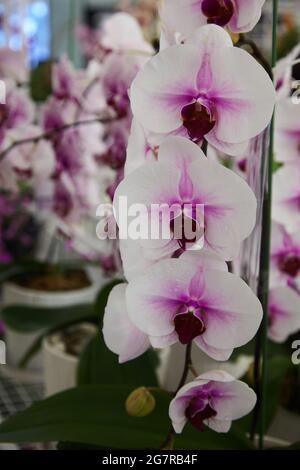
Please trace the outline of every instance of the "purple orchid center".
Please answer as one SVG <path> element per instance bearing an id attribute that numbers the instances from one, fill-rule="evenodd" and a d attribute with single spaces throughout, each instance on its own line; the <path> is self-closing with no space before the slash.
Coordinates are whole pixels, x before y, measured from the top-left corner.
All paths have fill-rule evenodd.
<path id="1" fill-rule="evenodd" d="M 294 256 L 289 256 L 282 258 L 279 262 L 279 269 L 284 273 L 294 278 L 297 276 L 300 270 L 300 257 L 296 255 L 292 255 Z"/>
<path id="2" fill-rule="evenodd" d="M 231 19 L 234 13 L 234 4 L 232 0 L 203 0 L 202 5 L 202 10 L 203 14 L 207 17 L 207 24 L 215 24 L 222 27 L 227 25 Z"/>
<path id="3" fill-rule="evenodd" d="M 201 410 L 197 411 L 197 402 L 200 400 L 196 397 L 192 399 L 185 413 L 186 417 L 189 421 L 197 430 L 202 431 L 203 431 L 204 427 L 204 423 L 203 422 L 208 419 L 215 417 L 218 413 L 208 404 Z"/>
<path id="4" fill-rule="evenodd" d="M 195 315 L 193 311 L 189 310 L 187 313 L 183 313 L 176 316 L 174 320 L 175 327 L 175 331 L 177 332 L 179 340 L 183 345 L 189 344 L 192 340 L 201 335 L 207 330 L 202 319 Z"/>
<path id="5" fill-rule="evenodd" d="M 181 113 L 182 119 L 184 128 L 185 126 L 191 139 L 196 140 L 202 140 L 204 136 L 212 130 L 215 125 L 216 121 L 213 115 L 207 107 L 197 101 L 183 107 Z"/>
<path id="6" fill-rule="evenodd" d="M 194 216 L 189 218 L 182 212 L 179 216 L 171 220 L 170 225 L 171 232 L 173 233 L 175 238 L 178 242 L 180 249 L 185 251 L 188 244 L 193 244 L 197 242 L 202 234 L 200 231 L 200 227 L 198 222 Z"/>

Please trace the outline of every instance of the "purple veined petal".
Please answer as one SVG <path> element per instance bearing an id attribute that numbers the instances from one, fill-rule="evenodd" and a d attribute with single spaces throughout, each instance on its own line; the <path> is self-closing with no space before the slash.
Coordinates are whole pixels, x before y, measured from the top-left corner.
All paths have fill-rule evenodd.
<path id="1" fill-rule="evenodd" d="M 188 290 L 193 271 L 187 263 L 181 261 L 179 270 L 178 260 L 173 259 L 163 260 L 151 267 L 146 274 L 137 278 L 130 282 L 127 291 L 127 305 L 130 318 L 136 326 L 150 336 L 165 336 L 174 333 L 175 329 L 174 319 L 177 314 L 186 311 L 186 307 L 183 302 L 188 298 Z"/>
<path id="2" fill-rule="evenodd" d="M 219 26 L 212 24 L 201 27 L 195 30 L 186 40 L 186 44 L 195 44 L 200 45 L 205 48 L 205 53 L 210 54 L 216 49 L 227 47 L 233 47 L 233 43 L 231 38 L 229 34 L 225 30 Z"/>
<path id="3" fill-rule="evenodd" d="M 211 418 L 209 419 L 204 421 L 204 425 L 205 423 L 209 428 L 218 433 L 228 433 L 231 427 L 232 423 L 232 421 L 228 420 L 220 420 L 216 418 Z"/>
<path id="4" fill-rule="evenodd" d="M 201 8 L 202 0 L 165 0 L 160 8 L 160 17 L 163 25 L 166 30 L 174 33 L 178 32 L 187 36 L 198 27 L 206 24 L 206 19 L 202 13 Z"/>
<path id="5" fill-rule="evenodd" d="M 237 33 L 248 32 L 252 30 L 256 25 L 261 18 L 262 10 L 265 0 L 236 0 L 235 12 L 231 19 L 229 23 L 229 27 L 232 32 Z"/>
<path id="6" fill-rule="evenodd" d="M 135 118 L 148 130 L 159 133 L 168 133 L 182 127 L 181 110 L 186 105 L 192 103 L 197 93 L 196 83 L 199 67 L 199 63 L 201 63 L 201 49 L 194 46 L 187 45 L 183 46 L 174 46 L 162 51 L 149 61 L 139 73 L 133 82 L 130 93 L 132 109 Z"/>
<path id="7" fill-rule="evenodd" d="M 274 175 L 273 211 L 273 216 L 274 220 L 285 225 L 291 231 L 297 228 L 300 222 L 300 214 L 299 210 L 300 198 L 300 166 L 294 163 L 293 164 L 289 163 L 280 168 Z"/>
<path id="8" fill-rule="evenodd" d="M 201 300 L 203 304 L 204 316 L 203 316 L 206 327 L 203 338 L 208 345 L 215 348 L 230 349 L 241 346 L 249 342 L 254 336 L 258 329 L 262 319 L 262 306 L 257 298 L 245 282 L 237 276 L 229 273 L 225 273 L 221 271 L 208 271 L 204 273 L 206 289 Z"/>
<path id="9" fill-rule="evenodd" d="M 191 178 L 195 186 L 198 190 L 198 200 L 204 204 L 205 232 L 205 238 L 208 245 L 221 256 L 226 260 L 232 259 L 238 254 L 240 242 L 249 236 L 255 225 L 256 219 L 256 210 L 257 204 L 255 196 L 253 192 L 244 180 L 232 172 L 216 162 L 206 160 L 205 162 L 199 161 L 192 163 L 189 169 Z"/>
<path id="10" fill-rule="evenodd" d="M 155 260 L 151 259 L 145 257 L 144 252 L 140 244 L 133 240 L 127 239 L 129 240 L 120 240 L 119 243 L 123 269 L 126 279 L 129 281 L 141 274 L 145 273 L 146 268 L 147 269 L 155 263 Z"/>
<path id="11" fill-rule="evenodd" d="M 127 153 L 125 168 L 125 177 L 127 176 L 147 161 L 157 161 L 157 150 L 161 142 L 165 137 L 164 135 L 156 134 L 151 133 L 146 131 L 140 123 L 134 118 L 132 122 L 131 130 L 128 142 Z"/>
<path id="12" fill-rule="evenodd" d="M 252 57 L 242 49 L 226 47 L 228 48 L 215 49 L 210 60 L 211 70 L 213 81 L 210 92 L 210 96 L 216 108 L 217 117 L 217 123 L 214 129 L 216 137 L 220 140 L 230 143 L 237 143 L 244 142 L 261 133 L 268 125 L 271 119 L 274 108 L 276 96 L 273 84 L 263 67 Z M 233 77 L 232 70 L 239 71 Z M 238 134 L 235 129 L 239 129 Z"/>
<path id="13" fill-rule="evenodd" d="M 152 347 L 158 349 L 162 349 L 171 346 L 177 342 L 178 340 L 178 336 L 176 332 L 174 332 L 170 334 L 165 336 L 150 336 L 149 339 Z"/>
<path id="14" fill-rule="evenodd" d="M 206 212 L 205 220 L 206 220 L 205 242 L 207 247 L 211 249 L 225 260 L 230 261 L 236 258 L 239 253 L 241 241 L 238 231 L 231 221 L 230 219 L 234 219 L 232 215 L 230 218 L 230 212 L 225 210 L 222 214 L 220 210 L 211 215 Z"/>
<path id="15" fill-rule="evenodd" d="M 200 148 L 194 143 L 190 141 L 185 138 L 177 136 L 170 136 L 165 140 L 161 143 L 158 154 L 158 161 L 160 162 L 167 163 L 171 166 L 175 165 L 179 169 L 188 168 L 192 162 L 200 160 L 206 161 L 206 157 Z"/>
<path id="16" fill-rule="evenodd" d="M 231 356 L 233 352 L 233 348 L 229 349 L 221 349 L 217 347 L 213 347 L 207 344 L 203 335 L 194 339 L 196 345 L 206 354 L 210 357 L 217 361 L 228 361 Z"/>
<path id="17" fill-rule="evenodd" d="M 212 407 L 217 411 L 217 419 L 219 420 L 230 421 L 238 419 L 250 413 L 254 407 L 256 402 L 256 394 L 248 385 L 240 381 L 235 380 L 231 382 L 221 384 L 217 383 L 215 391 L 213 394 L 210 402 Z"/>
<path id="18" fill-rule="evenodd" d="M 300 330 L 300 295 L 295 291 L 289 287 L 276 287 L 270 291 L 269 306 L 269 322 L 268 335 L 270 339 L 278 343 L 281 343 L 287 340 L 290 335 Z"/>
<path id="19" fill-rule="evenodd" d="M 183 253 L 180 257 L 181 260 L 186 261 L 193 265 L 197 268 L 208 269 L 215 269 L 223 271 L 228 272 L 228 266 L 226 262 L 214 252 L 208 249 L 198 250 L 194 251 L 190 250 Z"/>
<path id="20" fill-rule="evenodd" d="M 126 309 L 126 305 L 125 294 L 127 286 L 125 283 L 117 286 L 111 291 L 105 311 L 103 331 L 104 339 L 107 346 L 110 350 L 119 355 L 119 362 L 123 363 L 136 358 L 144 353 L 150 346 L 148 337 L 134 326 L 129 319 Z"/>
<path id="21" fill-rule="evenodd" d="M 276 117 L 275 124 L 276 122 L 275 135 L 275 144 L 276 160 L 284 163 L 292 162 L 299 163 L 300 159 L 300 135 L 299 112 L 298 106 L 294 104 L 291 100 L 282 100 L 277 104 L 276 113 Z"/>
<path id="22" fill-rule="evenodd" d="M 239 143 L 235 143 L 235 144 L 227 142 L 220 140 L 216 137 L 216 133 L 214 128 L 212 131 L 206 135 L 206 139 L 210 145 L 214 147 L 219 151 L 227 155 L 229 155 L 235 157 L 240 157 L 246 153 L 249 143 L 249 141 L 247 141 Z"/>
<path id="23" fill-rule="evenodd" d="M 178 201 L 178 185 L 180 178 L 180 171 L 174 166 L 171 167 L 167 164 L 159 162 L 147 162 L 137 169 L 121 182 L 116 191 L 114 199 L 114 208 L 117 221 L 119 224 L 122 213 L 120 205 L 123 197 L 127 197 L 127 207 L 128 209 L 135 204 L 145 204 L 148 208 L 152 204 L 172 204 Z"/>

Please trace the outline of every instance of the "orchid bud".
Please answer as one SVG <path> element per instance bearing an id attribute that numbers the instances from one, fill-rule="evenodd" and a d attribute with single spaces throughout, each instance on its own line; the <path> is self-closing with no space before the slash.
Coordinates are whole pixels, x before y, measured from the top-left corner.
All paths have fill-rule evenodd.
<path id="1" fill-rule="evenodd" d="M 152 395 L 146 387 L 140 387 L 132 392 L 128 397 L 125 404 L 128 415 L 135 417 L 144 417 L 152 413 L 156 405 L 154 396 Z"/>

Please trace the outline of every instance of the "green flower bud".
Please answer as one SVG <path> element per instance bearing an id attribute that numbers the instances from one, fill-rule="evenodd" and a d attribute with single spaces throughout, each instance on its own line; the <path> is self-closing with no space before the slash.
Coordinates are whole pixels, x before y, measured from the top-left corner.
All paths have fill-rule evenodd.
<path id="1" fill-rule="evenodd" d="M 154 409 L 156 404 L 154 396 L 152 395 L 146 387 L 140 387 L 132 392 L 128 397 L 125 405 L 128 415 L 135 417 L 144 417 L 152 413 Z"/>

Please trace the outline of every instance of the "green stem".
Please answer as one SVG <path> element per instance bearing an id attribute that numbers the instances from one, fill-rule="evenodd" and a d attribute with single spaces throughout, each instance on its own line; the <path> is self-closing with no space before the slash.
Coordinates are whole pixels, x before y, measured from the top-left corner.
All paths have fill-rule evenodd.
<path id="1" fill-rule="evenodd" d="M 259 414 L 259 448 L 261 451 L 264 447 L 264 437 L 266 430 L 266 409 L 267 379 L 268 375 L 267 364 L 267 344 L 268 322 L 269 279 L 270 261 L 271 237 L 272 203 L 273 167 L 274 157 L 274 113 L 273 115 L 270 128 L 270 140 L 268 160 L 267 181 L 264 197 L 263 218 L 260 269 L 260 274 L 258 292 L 258 296 L 261 301 L 264 313 L 262 324 L 257 339 L 257 346 L 255 366 L 255 373 L 259 381 L 260 373 L 260 363 L 261 365 L 261 384 L 258 391 L 258 406 L 256 416 Z M 272 68 L 275 67 L 277 59 L 277 36 L 278 8 L 279 0 L 273 0 L 273 20 L 272 43 Z M 256 427 L 254 426 L 254 433 Z"/>

